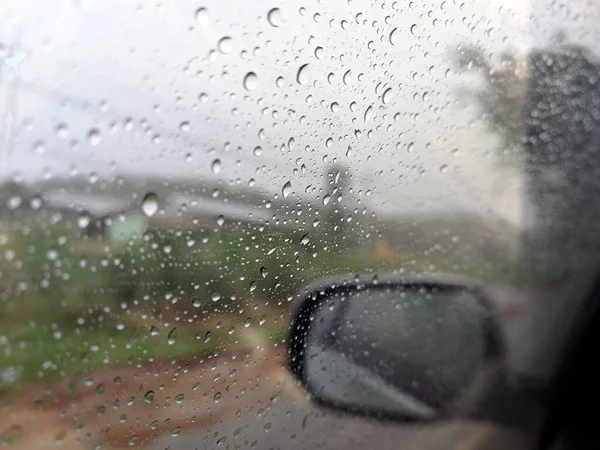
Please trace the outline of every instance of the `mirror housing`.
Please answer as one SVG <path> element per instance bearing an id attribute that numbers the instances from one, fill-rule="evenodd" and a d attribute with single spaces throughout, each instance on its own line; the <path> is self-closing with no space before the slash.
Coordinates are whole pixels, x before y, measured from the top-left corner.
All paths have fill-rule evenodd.
<path id="1" fill-rule="evenodd" d="M 326 280 L 312 285 L 299 296 L 292 322 L 288 345 L 289 364 L 292 372 L 316 402 L 331 408 L 356 414 L 402 421 L 416 421 L 433 420 L 473 409 L 486 390 L 498 380 L 505 357 L 504 339 L 491 303 L 482 289 L 467 281 L 442 277 L 405 279 L 395 276 L 362 281 L 358 278 Z"/>

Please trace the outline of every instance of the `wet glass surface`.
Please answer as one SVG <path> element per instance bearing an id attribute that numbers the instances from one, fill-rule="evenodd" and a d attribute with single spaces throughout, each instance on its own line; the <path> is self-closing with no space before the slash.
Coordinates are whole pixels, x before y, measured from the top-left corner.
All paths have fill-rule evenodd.
<path id="1" fill-rule="evenodd" d="M 488 286 L 505 332 L 511 369 L 547 379 L 598 254 L 597 166 L 596 141 L 600 114 L 597 7 L 585 2 L 450 1 L 428 2 L 305 1 L 301 3 L 269 2 L 58 0 L 51 2 L 4 0 L 0 8 L 0 445 L 12 448 L 315 448 L 361 448 L 376 441 L 381 448 L 488 448 L 492 440 L 509 448 L 527 447 L 533 437 L 481 422 L 458 419 L 420 426 L 379 422 L 335 413 L 315 406 L 289 375 L 285 356 L 292 301 L 305 286 L 326 275 L 356 273 L 371 279 L 384 272 L 398 275 L 455 274 L 467 276 Z"/>

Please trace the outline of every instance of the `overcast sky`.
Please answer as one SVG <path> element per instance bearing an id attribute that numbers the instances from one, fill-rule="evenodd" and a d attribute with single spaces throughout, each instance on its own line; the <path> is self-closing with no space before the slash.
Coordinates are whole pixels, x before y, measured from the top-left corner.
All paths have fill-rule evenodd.
<path id="1" fill-rule="evenodd" d="M 430 2 L 341 0 L 292 2 L 261 1 L 167 0 L 160 2 L 117 0 L 4 0 L 0 6 L 0 42 L 4 44 L 0 82 L 0 118 L 2 177 L 18 175 L 28 180 L 74 173 L 111 176 L 117 173 L 150 174 L 163 177 L 214 177 L 226 182 L 246 184 L 253 178 L 258 186 L 278 195 L 286 182 L 291 182 L 294 196 L 319 195 L 320 176 L 334 160 L 349 167 L 354 189 L 362 191 L 363 202 L 379 212 L 435 212 L 458 209 L 497 214 L 518 223 L 522 213 L 523 192 L 518 173 L 499 167 L 493 157 L 495 138 L 486 132 L 475 108 L 457 99 L 457 89 L 474 80 L 453 72 L 451 54 L 461 42 L 474 43 L 492 53 L 509 48 L 527 49 L 545 45 L 557 30 L 564 29 L 572 40 L 593 46 L 599 39 L 597 28 L 598 13 L 583 1 L 570 2 L 476 1 L 451 0 Z M 215 158 L 220 160 L 223 168 L 216 174 L 210 169 Z"/>

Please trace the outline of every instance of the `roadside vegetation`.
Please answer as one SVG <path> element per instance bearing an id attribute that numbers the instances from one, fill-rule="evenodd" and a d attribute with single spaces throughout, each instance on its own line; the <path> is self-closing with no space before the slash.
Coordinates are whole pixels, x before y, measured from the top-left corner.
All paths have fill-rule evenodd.
<path id="1" fill-rule="evenodd" d="M 366 277 L 393 271 L 401 275 L 437 272 L 467 274 L 484 281 L 513 280 L 518 272 L 514 263 L 493 259 L 485 262 L 471 257 L 467 251 L 453 252 L 445 248 L 382 255 L 365 242 L 350 239 L 348 234 L 329 239 L 325 234 L 263 229 L 255 226 L 230 224 L 210 231 L 183 231 L 179 229 L 149 229 L 141 236 L 124 243 L 112 243 L 102 239 L 82 238 L 80 230 L 58 225 L 24 228 L 16 226 L 3 230 L 4 250 L 0 268 L 2 274 L 0 316 L 0 389 L 20 384 L 62 378 L 115 364 L 138 364 L 166 357 L 173 358 L 247 347 L 243 331 L 251 327 L 274 345 L 285 339 L 289 322 L 289 308 L 295 295 L 305 286 L 324 276 L 356 274 Z"/>

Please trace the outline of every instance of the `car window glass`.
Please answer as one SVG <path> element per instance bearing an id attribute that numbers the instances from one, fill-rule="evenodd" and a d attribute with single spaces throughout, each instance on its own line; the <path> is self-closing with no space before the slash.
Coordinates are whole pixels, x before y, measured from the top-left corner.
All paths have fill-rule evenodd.
<path id="1" fill-rule="evenodd" d="M 447 421 L 416 427 L 348 417 L 315 405 L 289 374 L 286 349 L 294 299 L 314 280 L 339 275 L 375 280 L 384 272 L 403 277 L 462 275 L 486 287 L 504 331 L 510 370 L 547 380 L 553 372 L 574 312 L 598 264 L 598 130 L 600 114 L 598 8 L 590 2 L 512 1 L 272 1 L 4 0 L 0 6 L 0 445 L 12 448 L 213 448 L 357 448 L 375 442 L 382 447 L 446 448 L 510 433 L 476 421 Z M 373 326 L 391 316 L 365 310 L 352 313 L 373 315 Z"/>

